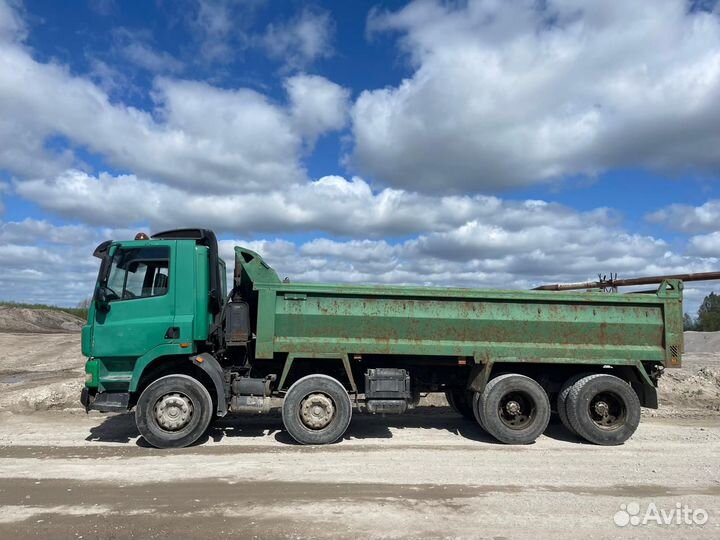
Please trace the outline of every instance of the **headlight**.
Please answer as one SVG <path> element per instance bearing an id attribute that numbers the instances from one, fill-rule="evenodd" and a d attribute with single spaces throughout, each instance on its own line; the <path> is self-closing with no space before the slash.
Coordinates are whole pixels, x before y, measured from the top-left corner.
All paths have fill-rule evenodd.
<path id="1" fill-rule="evenodd" d="M 85 383 L 91 383 L 93 380 L 93 374 L 91 373 L 85 373 Z"/>

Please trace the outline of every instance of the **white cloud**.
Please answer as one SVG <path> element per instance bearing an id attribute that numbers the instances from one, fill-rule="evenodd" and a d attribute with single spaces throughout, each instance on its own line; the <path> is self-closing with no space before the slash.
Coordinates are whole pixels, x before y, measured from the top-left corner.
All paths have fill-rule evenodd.
<path id="1" fill-rule="evenodd" d="M 88 4 L 91 10 L 92 10 L 97 14 L 103 16 L 110 16 L 118 12 L 118 6 L 116 0 L 89 0 Z"/>
<path id="2" fill-rule="evenodd" d="M 62 261 L 58 254 L 54 254 L 44 249 L 37 246 L 31 246 L 11 244 L 0 245 L 0 261 L 2 261 L 1 267 L 5 269 L 20 269 L 37 266 L 38 262 L 41 261 L 53 264 L 60 264 Z"/>
<path id="3" fill-rule="evenodd" d="M 645 217 L 650 222 L 664 225 L 670 229 L 688 233 L 694 233 L 720 230 L 720 200 L 710 200 L 699 206 L 693 206 L 681 204 L 674 204 L 667 207 L 651 213 Z"/>
<path id="4" fill-rule="evenodd" d="M 650 237 L 628 234 L 613 224 L 589 226 L 590 215 L 557 207 L 554 212 L 547 208 L 548 224 L 543 226 L 502 225 L 502 211 L 487 220 L 495 235 L 492 239 L 482 236 L 488 231 L 473 223 L 452 228 L 447 232 L 428 232 L 411 239 L 393 243 L 380 239 L 356 239 L 344 241 L 318 238 L 297 244 L 284 239 L 224 239 L 220 241 L 221 256 L 233 266 L 233 245 L 243 245 L 260 253 L 283 276 L 295 281 L 402 284 L 527 289 L 541 283 L 594 279 L 598 272 L 618 271 L 621 277 L 711 270 L 717 267 L 717 259 L 673 253 L 663 241 Z M 124 239 L 133 237 L 136 229 L 114 230 L 74 225 L 53 225 L 43 221 L 27 219 L 23 221 L 0 223 L 0 299 L 49 302 L 73 305 L 90 295 L 99 262 L 91 256 L 93 248 L 104 238 Z M 694 286 L 686 302 L 686 310 L 693 313 L 711 286 Z M 497 201 L 500 208 L 512 208 L 512 203 Z M 560 216 L 557 228 L 552 225 L 552 214 Z M 48 289 L 48 282 L 58 285 Z"/>
<path id="5" fill-rule="evenodd" d="M 704 268 L 705 262 L 675 253 L 662 239 L 625 232 L 614 213 L 602 208 L 582 213 L 561 205 L 539 201 L 507 201 L 495 197 L 465 196 L 434 197 L 390 189 L 374 193 L 363 180 L 328 176 L 315 182 L 261 194 L 186 196 L 185 192 L 129 176 L 114 177 L 106 174 L 94 177 L 80 171 L 69 171 L 54 180 L 30 180 L 15 184 L 17 194 L 65 217 L 104 226 L 147 225 L 153 230 L 184 226 L 212 227 L 222 234 L 256 235 L 260 234 L 309 231 L 354 238 L 344 243 L 329 239 L 314 239 L 297 248 L 283 242 L 284 255 L 299 249 L 306 269 L 300 276 L 315 279 L 337 278 L 349 268 L 348 280 L 398 282 L 483 284 L 524 286 L 540 280 L 572 281 L 591 278 L 599 272 L 620 272 L 623 276 Z M 343 262 L 337 271 L 323 270 L 328 259 Z M 409 238 L 393 244 L 379 238 Z"/>
<path id="6" fill-rule="evenodd" d="M 263 52 L 267 57 L 282 64 L 282 71 L 305 70 L 319 59 L 332 56 L 333 48 L 331 43 L 334 27 L 330 13 L 322 9 L 305 6 L 295 15 L 285 20 L 276 20 L 266 25 L 262 31 L 257 30 L 259 15 L 263 10 L 272 9 L 273 5 L 264 0 L 189 0 L 185 20 L 198 46 L 200 57 L 204 63 L 217 64 L 232 64 L 250 50 Z"/>
<path id="7" fill-rule="evenodd" d="M 353 240 L 344 242 L 326 239 L 316 239 L 297 246 L 285 240 L 225 240 L 221 251 L 226 258 L 232 259 L 231 245 L 243 245 L 260 253 L 283 276 L 287 276 L 293 281 L 316 281 L 354 283 L 384 283 L 517 289 L 526 289 L 542 283 L 591 280 L 596 278 L 598 272 L 606 273 L 617 269 L 621 277 L 706 270 L 711 261 L 661 251 L 658 257 L 658 242 L 650 238 L 634 237 L 625 245 L 621 243 L 627 237 L 616 231 L 605 231 L 607 236 L 603 248 L 618 243 L 608 258 L 596 253 L 590 253 L 587 245 L 579 244 L 562 251 L 561 246 L 545 255 L 538 250 L 528 252 L 522 244 L 507 243 L 502 253 L 468 251 L 465 258 L 454 260 L 447 259 L 442 252 L 433 252 L 423 249 L 413 240 L 392 244 L 382 240 Z M 635 252 L 639 245 L 642 249 L 640 253 Z"/>
<path id="8" fill-rule="evenodd" d="M 713 258 L 717 260 L 720 259 L 720 231 L 716 231 L 711 233 L 703 235 L 698 235 L 691 237 L 689 241 L 688 252 L 694 255 L 701 257 Z"/>
<path id="9" fill-rule="evenodd" d="M 24 47 L 5 42 L 0 51 L 0 137 L 5 142 L 0 149 L 0 166 L 23 176 L 47 177 L 61 172 L 76 163 L 71 146 L 79 144 L 103 155 L 109 163 L 122 170 L 131 170 L 156 180 L 204 192 L 263 190 L 306 180 L 300 157 L 316 136 L 339 125 L 346 96 L 344 90 L 319 76 L 287 80 L 288 88 L 294 92 L 292 108 L 273 103 L 265 96 L 247 88 L 221 89 L 204 83 L 164 78 L 156 80 L 153 95 L 155 109 L 148 112 L 111 101 L 105 91 L 90 80 L 70 74 L 63 65 L 36 62 Z M 67 137 L 71 145 L 60 152 L 51 152 L 45 146 L 45 140 L 56 135 Z M 303 84 L 322 90 L 328 101 L 324 113 L 322 97 L 302 95 Z"/>
<path id="10" fill-rule="evenodd" d="M 110 96 L 117 95 L 124 95 L 136 90 L 135 86 L 130 82 L 130 78 L 126 70 L 119 69 L 100 59 L 93 57 L 88 57 L 88 61 L 90 68 L 88 74 L 88 78 L 99 86 L 100 89 Z"/>
<path id="11" fill-rule="evenodd" d="M 663 260 L 669 248 L 664 241 L 646 236 L 628 234 L 621 230 L 598 225 L 592 223 L 578 224 L 574 227 L 558 227 L 552 224 L 511 231 L 495 224 L 483 224 L 473 221 L 454 230 L 444 233 L 432 233 L 409 243 L 420 254 L 425 254 L 440 260 L 457 261 L 475 261 L 486 272 L 496 271 L 501 268 L 516 279 L 539 279 L 543 276 L 566 276 L 562 281 L 570 281 L 571 276 L 586 279 L 601 273 L 618 272 L 624 275 L 644 272 L 648 265 Z"/>
<path id="12" fill-rule="evenodd" d="M 157 192 L 169 190 L 163 186 L 149 182 L 140 182 L 133 175 L 115 177 L 103 172 L 97 178 L 78 170 L 70 170 L 51 180 L 42 179 L 23 181 L 15 184 L 15 192 L 22 197 L 38 203 L 42 207 L 63 216 L 96 225 L 118 226 L 141 222 L 160 209 Z M 170 190 L 171 194 L 181 197 L 188 195 L 178 191 Z"/>
<path id="13" fill-rule="evenodd" d="M 22 39 L 25 35 L 25 25 L 21 17 L 18 12 L 20 7 L 18 2 L 11 0 L 4 0 L 0 2 L 0 41 L 13 41 Z"/>
<path id="14" fill-rule="evenodd" d="M 303 69 L 319 58 L 325 58 L 331 56 L 333 52 L 330 42 L 332 31 L 332 23 L 329 13 L 305 8 L 299 15 L 284 23 L 276 24 L 272 23 L 267 26 L 265 33 L 260 40 L 260 42 L 270 57 L 281 60 L 287 69 Z"/>
<path id="15" fill-rule="evenodd" d="M 21 221 L 0 222 L 0 300 L 37 303 L 46 303 L 73 306 L 91 296 L 100 261 L 91 255 L 96 245 L 108 238 L 131 238 L 131 231 L 92 228 L 82 225 L 54 225 L 44 220 L 27 219 Z"/>
<path id="16" fill-rule="evenodd" d="M 362 92 L 352 111 L 355 146 L 351 160 L 357 168 L 388 184 L 418 190 L 489 190 L 546 182 L 572 175 L 594 175 L 614 167 L 637 166 L 670 172 L 692 169 L 716 171 L 720 165 L 720 106 L 720 20 L 717 14 L 690 9 L 684 0 L 658 0 L 654 2 L 588 2 L 581 5 L 563 0 L 544 2 L 495 2 L 478 0 L 466 3 L 414 2 L 394 13 L 376 13 L 369 19 L 370 32 L 400 31 L 402 48 L 407 52 L 415 72 L 397 86 Z"/>
<path id="17" fill-rule="evenodd" d="M 201 57 L 204 61 L 224 64 L 231 63 L 249 45 L 250 37 L 248 33 L 248 28 L 253 18 L 253 12 L 263 2 L 255 0 L 249 0 L 242 2 L 231 0 L 192 0 L 192 5 L 187 11 L 190 28 L 199 44 Z"/>
<path id="18" fill-rule="evenodd" d="M 44 220 L 39 220 L 27 218 L 22 221 L 16 222 L 0 222 L 0 244 L 54 244 L 69 245 L 87 241 L 88 237 L 95 238 L 97 234 L 84 225 L 65 225 L 55 226 Z"/>
<path id="19" fill-rule="evenodd" d="M 166 73 L 173 74 L 181 72 L 184 68 L 184 64 L 167 52 L 156 50 L 143 40 L 136 34 L 125 31 L 126 32 L 119 32 L 118 38 L 119 42 L 117 46 L 119 54 L 129 62 L 152 73 Z"/>
<path id="20" fill-rule="evenodd" d="M 5 209 L 3 201 L 3 194 L 9 189 L 8 185 L 2 182 L 0 182 L 0 216 L 2 216 L 4 212 Z"/>
<path id="21" fill-rule="evenodd" d="M 297 131 L 304 134 L 312 145 L 317 137 L 324 132 L 339 130 L 345 126 L 349 107 L 349 91 L 342 87 L 320 76 L 302 74 L 287 78 L 285 86 L 290 102 L 290 114 Z"/>
<path id="22" fill-rule="evenodd" d="M 555 230 L 582 230 L 591 224 L 606 228 L 615 226 L 619 219 L 610 210 L 602 208 L 580 213 L 561 205 L 539 201 L 509 201 L 487 196 L 454 196 L 436 197 L 387 188 L 376 192 L 361 178 L 346 179 L 338 176 L 324 177 L 314 182 L 297 184 L 263 193 L 194 194 L 129 175 L 113 176 L 105 172 L 95 176 L 79 170 L 69 170 L 56 177 L 16 181 L 14 187 L 17 194 L 63 217 L 103 226 L 123 226 L 128 224 L 149 223 L 156 228 L 200 224 L 228 232 L 259 233 L 293 231 L 320 231 L 343 236 L 404 236 L 426 232 L 450 231 L 470 223 L 499 226 L 511 234 L 531 228 L 551 227 Z"/>

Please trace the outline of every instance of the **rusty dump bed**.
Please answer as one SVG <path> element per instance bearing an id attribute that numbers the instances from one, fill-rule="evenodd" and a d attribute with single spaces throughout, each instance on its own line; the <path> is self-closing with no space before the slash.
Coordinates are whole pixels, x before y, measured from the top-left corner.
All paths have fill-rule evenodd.
<path id="1" fill-rule="evenodd" d="M 467 357 L 477 362 L 545 362 L 583 364 L 636 365 L 643 361 L 661 362 L 668 367 L 680 366 L 682 347 L 682 281 L 664 280 L 655 293 L 630 293 L 514 291 L 388 286 L 362 286 L 290 283 L 281 282 L 275 272 L 254 252 L 236 247 L 236 276 L 245 298 L 253 298 L 252 307 L 256 314 L 256 358 L 271 358 L 280 353 L 290 353 L 296 356 L 321 356 L 327 354 L 370 354 Z"/>

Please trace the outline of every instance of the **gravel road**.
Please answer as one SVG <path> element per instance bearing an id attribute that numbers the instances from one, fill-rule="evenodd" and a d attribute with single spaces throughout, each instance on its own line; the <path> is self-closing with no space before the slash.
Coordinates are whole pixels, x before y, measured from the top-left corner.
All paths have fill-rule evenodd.
<path id="1" fill-rule="evenodd" d="M 560 425 L 553 424 L 535 444 L 524 447 L 503 446 L 445 407 L 427 407 L 399 417 L 355 416 L 345 439 L 326 447 L 297 447 L 284 432 L 278 413 L 264 418 L 237 417 L 220 421 L 197 447 L 171 451 L 146 448 L 138 437 L 132 415 L 87 414 L 77 409 L 83 369 L 78 334 L 35 334 L 0 332 L 0 347 L 6 352 L 0 362 L 0 539 L 235 538 L 314 538 L 338 540 L 361 538 L 720 538 L 720 334 L 686 334 L 685 367 L 667 372 L 660 385 L 660 410 L 646 410 L 638 432 L 623 446 L 611 448 L 587 445 L 568 435 Z M 706 512 L 706 523 L 675 523 L 616 526 L 615 520 L 641 519 L 653 504 L 659 513 L 687 508 Z M 434 395 L 424 403 L 444 405 L 444 398 Z M 623 513 L 621 505 L 639 513 L 635 516 Z"/>
<path id="2" fill-rule="evenodd" d="M 697 418 L 645 418 L 635 436 L 623 446 L 610 448 L 583 444 L 554 424 L 534 445 L 513 448 L 495 443 L 475 425 L 444 408 L 426 408 L 402 417 L 356 416 L 344 441 L 325 447 L 296 447 L 282 430 L 279 416 L 221 420 L 201 445 L 182 450 L 160 451 L 142 446 L 131 416 L 48 412 L 25 415 L 0 412 L 0 538 L 321 538 L 325 539 L 384 538 L 611 538 L 720 538 L 720 415 Z M 707 512 L 706 524 L 616 526 L 614 518 L 621 505 L 639 504 L 641 518 L 651 502 L 668 513 L 679 505 Z"/>

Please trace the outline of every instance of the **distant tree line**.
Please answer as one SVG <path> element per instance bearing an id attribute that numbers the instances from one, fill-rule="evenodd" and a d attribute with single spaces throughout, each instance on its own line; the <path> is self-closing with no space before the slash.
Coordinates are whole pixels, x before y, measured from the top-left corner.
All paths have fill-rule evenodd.
<path id="1" fill-rule="evenodd" d="M 720 331 L 720 295 L 711 292 L 703 301 L 698 311 L 697 318 L 693 318 L 690 314 L 684 313 L 684 330 L 701 331 L 705 332 L 714 331 Z"/>

